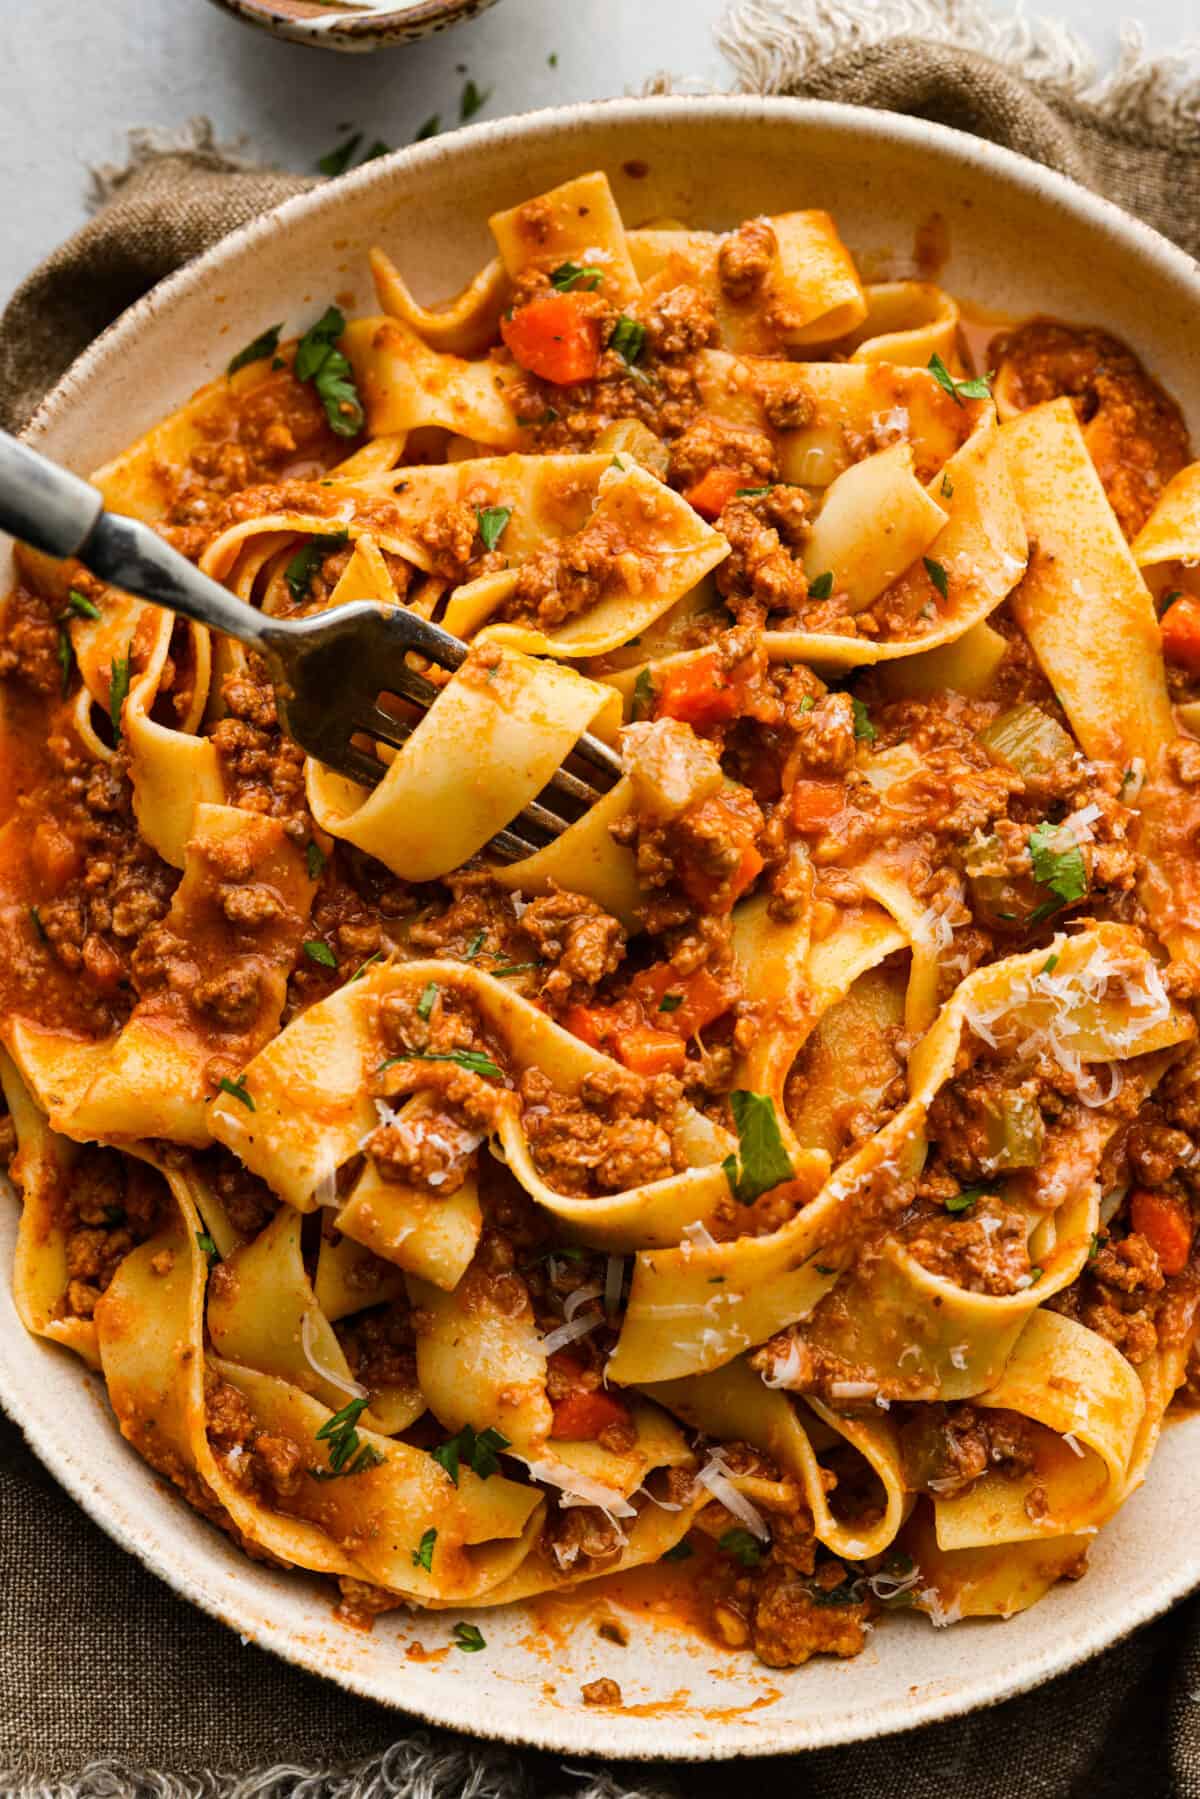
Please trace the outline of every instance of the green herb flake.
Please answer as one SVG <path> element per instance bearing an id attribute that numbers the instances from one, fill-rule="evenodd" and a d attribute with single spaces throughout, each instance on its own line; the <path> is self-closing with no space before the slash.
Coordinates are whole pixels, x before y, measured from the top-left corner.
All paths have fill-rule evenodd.
<path id="1" fill-rule="evenodd" d="M 940 490 L 941 496 L 946 499 L 952 499 L 954 492 L 954 486 L 952 481 L 948 475 L 944 473 L 941 481 Z"/>
<path id="2" fill-rule="evenodd" d="M 962 1190 L 944 1200 L 944 1208 L 946 1212 L 957 1215 L 965 1213 L 971 1209 L 976 1201 L 987 1194 L 988 1189 L 982 1185 Z"/>
<path id="3" fill-rule="evenodd" d="M 1071 903 L 1085 897 L 1088 887 L 1087 874 L 1081 847 L 1067 835 L 1066 847 L 1055 847 L 1062 828 L 1044 820 L 1031 832 L 1028 844 L 1034 878 L 1039 885 L 1046 887 L 1063 903 Z"/>
<path id="4" fill-rule="evenodd" d="M 131 651 L 122 658 L 113 658 L 110 665 L 110 717 L 115 739 L 119 741 L 121 736 L 121 719 L 123 705 L 129 694 L 131 669 Z"/>
<path id="5" fill-rule="evenodd" d="M 770 1097 L 740 1089 L 728 1095 L 739 1140 L 738 1154 L 727 1156 L 722 1165 L 732 1194 L 743 1205 L 752 1204 L 759 1196 L 791 1178 L 794 1172 L 781 1136 L 773 1102 Z"/>
<path id="6" fill-rule="evenodd" d="M 310 880 L 317 881 L 323 872 L 326 862 L 326 858 L 320 847 L 313 839 L 307 843 L 305 852 L 307 872 Z"/>
<path id="7" fill-rule="evenodd" d="M 1090 1263 L 1096 1259 L 1100 1250 L 1100 1239 L 1098 1234 L 1093 1233 L 1090 1239 L 1089 1247 L 1086 1260 Z"/>
<path id="8" fill-rule="evenodd" d="M 637 676 L 632 693 L 630 717 L 635 721 L 645 718 L 653 709 L 657 697 L 649 667 L 644 667 Z"/>
<path id="9" fill-rule="evenodd" d="M 547 66 L 554 70 L 558 67 L 559 58 L 557 52 L 550 52 L 547 57 Z"/>
<path id="10" fill-rule="evenodd" d="M 314 1478 L 327 1480 L 359 1474 L 383 1463 L 385 1456 L 371 1445 L 362 1443 L 355 1428 L 369 1401 L 364 1396 L 351 1400 L 325 1422 L 315 1434 L 316 1441 L 328 1443 L 328 1468 L 310 1468 L 309 1472 Z"/>
<path id="11" fill-rule="evenodd" d="M 486 938 L 486 930 L 480 929 L 471 940 L 465 953 L 465 959 L 470 961 L 476 958 L 483 946 Z"/>
<path id="12" fill-rule="evenodd" d="M 735 492 L 735 497 L 761 497 L 772 491 L 774 483 L 768 483 L 763 485 L 738 488 Z"/>
<path id="13" fill-rule="evenodd" d="M 874 742 L 877 736 L 876 729 L 870 719 L 867 708 L 863 702 L 856 697 L 852 697 L 852 704 L 855 740 Z"/>
<path id="14" fill-rule="evenodd" d="M 818 1263 L 814 1263 L 815 1272 L 823 1276 L 831 1276 L 837 1274 L 839 1271 L 835 1266 Z"/>
<path id="15" fill-rule="evenodd" d="M 327 555 L 344 546 L 348 540 L 346 532 L 342 532 L 314 538 L 288 562 L 284 572 L 284 578 L 294 600 L 299 604 L 308 598 L 314 574 Z"/>
<path id="16" fill-rule="evenodd" d="M 468 79 L 464 86 L 460 100 L 460 123 L 466 123 L 482 109 L 490 98 L 493 92 L 491 88 L 481 90 L 473 79 Z"/>
<path id="17" fill-rule="evenodd" d="M 1042 1278 L 1044 1271 L 1043 1267 L 1038 1264 L 1030 1268 L 1029 1275 L 1030 1284 L 1032 1285 Z"/>
<path id="18" fill-rule="evenodd" d="M 65 698 L 69 691 L 74 664 L 74 654 L 71 639 L 65 628 L 60 626 L 58 630 L 56 652 L 61 674 L 61 694 Z"/>
<path id="19" fill-rule="evenodd" d="M 747 1529 L 739 1527 L 726 1531 L 718 1540 L 718 1548 L 747 1568 L 757 1567 L 761 1564 L 766 1547 Z"/>
<path id="20" fill-rule="evenodd" d="M 455 1647 L 467 1653 L 479 1652 L 486 1647 L 486 1641 L 479 1629 L 475 1625 L 460 1621 L 453 1627 L 452 1640 Z"/>
<path id="21" fill-rule="evenodd" d="M 380 1064 L 378 1072 L 382 1073 L 393 1066 L 410 1061 L 447 1062 L 483 1078 L 500 1081 L 504 1078 L 503 1071 L 492 1059 L 482 1052 L 470 1050 L 440 1051 L 411 1051 L 390 1057 Z"/>
<path id="22" fill-rule="evenodd" d="M 338 436 L 355 437 L 362 429 L 365 421 L 365 412 L 356 387 L 350 362 L 336 344 L 346 328 L 344 316 L 338 307 L 330 306 L 302 337 L 298 346 L 294 368 L 297 378 L 303 382 L 311 382 L 323 406 L 330 427 Z"/>
<path id="23" fill-rule="evenodd" d="M 350 165 L 361 142 L 363 134 L 360 130 L 318 159 L 316 166 L 321 174 L 328 177 L 336 177 L 345 172 Z"/>
<path id="24" fill-rule="evenodd" d="M 510 1446 L 510 1440 L 492 1426 L 477 1434 L 469 1423 L 445 1442 L 429 1452 L 443 1469 L 455 1487 L 459 1484 L 460 1467 L 467 1467 L 483 1480 L 490 1478 L 499 1468 L 499 1453 Z"/>
<path id="25" fill-rule="evenodd" d="M 512 509 L 504 506 L 495 506 L 477 510 L 478 532 L 486 552 L 494 551 L 505 531 L 512 516 Z"/>
<path id="26" fill-rule="evenodd" d="M 604 279 L 603 270 L 593 266 L 576 264 L 568 260 L 550 272 L 550 283 L 557 292 L 567 292 L 577 289 L 584 291 L 595 291 Z"/>
<path id="27" fill-rule="evenodd" d="M 1059 957 L 1058 953 L 1053 953 L 1049 955 L 1039 971 L 1039 974 L 1051 974 L 1057 966 L 1059 961 Z"/>
<path id="28" fill-rule="evenodd" d="M 36 935 L 39 941 L 44 944 L 48 942 L 48 937 L 37 906 L 32 904 L 29 908 L 29 914 Z"/>
<path id="29" fill-rule="evenodd" d="M 684 1537 L 670 1549 L 664 1552 L 660 1559 L 665 1562 L 677 1563 L 692 1559 L 696 1552 Z"/>
<path id="30" fill-rule="evenodd" d="M 819 601 L 828 598 L 833 591 L 834 577 L 832 570 L 827 570 L 816 577 L 808 584 L 808 597 Z"/>
<path id="31" fill-rule="evenodd" d="M 252 1113 L 257 1109 L 253 1098 L 246 1087 L 244 1077 L 240 1077 L 236 1080 L 231 1080 L 227 1077 L 221 1077 L 217 1084 L 219 1092 L 227 1094 L 236 1099 Z"/>
<path id="32" fill-rule="evenodd" d="M 814 699 L 811 695 L 806 694 L 801 698 L 798 710 L 801 715 L 805 715 L 813 711 L 816 703 Z"/>
<path id="33" fill-rule="evenodd" d="M 336 957 L 331 950 L 322 940 L 310 940 L 303 943 L 304 952 L 313 962 L 330 969 L 336 969 L 338 965 Z"/>
<path id="34" fill-rule="evenodd" d="M 427 1022 L 430 1017 L 439 992 L 439 988 L 436 982 L 430 981 L 423 990 L 417 1004 L 417 1013 L 422 1020 Z"/>
<path id="35" fill-rule="evenodd" d="M 240 350 L 228 363 L 226 369 L 227 376 L 231 376 L 245 366 L 274 355 L 278 347 L 282 326 L 282 321 L 269 327 Z"/>
<path id="36" fill-rule="evenodd" d="M 364 165 L 385 155 L 391 154 L 392 147 L 380 139 L 376 139 L 364 154 L 361 160 L 360 166 Z"/>
<path id="37" fill-rule="evenodd" d="M 210 1233 L 206 1230 L 195 1232 L 195 1239 L 200 1251 L 205 1255 L 210 1269 L 220 1262 L 221 1258 L 215 1242 Z"/>
<path id="38" fill-rule="evenodd" d="M 631 367 L 638 362 L 644 347 L 646 331 L 645 325 L 623 313 L 617 320 L 608 345 Z"/>
<path id="39" fill-rule="evenodd" d="M 1175 602 L 1184 597 L 1183 590 L 1172 590 L 1164 595 L 1159 604 L 1159 614 L 1160 620 Z"/>
<path id="40" fill-rule="evenodd" d="M 558 421 L 561 415 L 554 407 L 548 407 L 538 416 L 526 416 L 518 415 L 516 423 L 523 428 L 535 428 L 548 425 Z"/>
<path id="41" fill-rule="evenodd" d="M 68 593 L 68 609 L 78 616 L 93 620 L 99 620 L 101 616 L 100 610 L 93 601 L 76 589 L 70 589 Z"/>
<path id="42" fill-rule="evenodd" d="M 923 557 L 923 563 L 928 577 L 943 600 L 948 599 L 948 581 L 947 572 L 943 564 L 929 557 Z"/>
<path id="43" fill-rule="evenodd" d="M 428 1572 L 432 1572 L 432 1557 L 438 1534 L 437 1529 L 430 1526 L 423 1533 L 418 1546 L 411 1554 L 411 1561 L 413 1566 L 422 1568 Z"/>
<path id="44" fill-rule="evenodd" d="M 496 978 L 505 977 L 532 972 L 539 970 L 544 964 L 538 960 L 522 963 L 515 963 L 498 966 L 489 971 L 492 976 Z"/>
<path id="45" fill-rule="evenodd" d="M 657 1011 L 670 1013 L 678 1010 L 683 1003 L 684 994 L 676 992 L 667 992 L 663 996 L 658 1005 Z"/>
<path id="46" fill-rule="evenodd" d="M 959 380 L 952 376 L 942 358 L 935 353 L 930 359 L 928 367 L 938 384 L 961 406 L 965 399 L 988 399 L 991 395 L 991 383 L 994 378 L 995 371 L 991 371 L 988 375 Z"/>
<path id="47" fill-rule="evenodd" d="M 441 129 L 441 122 L 440 115 L 435 113 L 427 118 L 421 126 L 412 141 L 417 142 L 423 141 L 438 135 Z"/>
<path id="48" fill-rule="evenodd" d="M 852 1581 L 843 1581 L 838 1586 L 831 1589 L 814 1588 L 811 1593 L 812 1604 L 821 1607 L 831 1607 L 851 1605 L 858 1603 Z"/>
<path id="49" fill-rule="evenodd" d="M 349 979 L 354 980 L 361 979 L 372 965 L 383 960 L 383 952 L 378 950 L 365 960 Z"/>

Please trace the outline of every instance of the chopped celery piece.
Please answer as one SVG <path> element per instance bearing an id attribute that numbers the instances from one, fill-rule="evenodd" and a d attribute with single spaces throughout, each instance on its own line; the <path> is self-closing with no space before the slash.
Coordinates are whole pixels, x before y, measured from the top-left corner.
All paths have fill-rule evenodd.
<path id="1" fill-rule="evenodd" d="M 1039 1107 L 1033 1098 L 1018 1091 L 987 1099 L 982 1108 L 980 1120 L 986 1144 L 986 1166 L 994 1172 L 1033 1167 L 1040 1162 L 1044 1148 L 1045 1126 Z"/>
<path id="2" fill-rule="evenodd" d="M 645 424 L 635 419 L 619 419 L 605 426 L 595 441 L 593 448 L 597 452 L 607 452 L 628 457 L 661 480 L 665 480 L 668 471 L 669 453 L 667 446 Z"/>
<path id="3" fill-rule="evenodd" d="M 1024 703 L 1003 714 L 979 734 L 981 742 L 993 758 L 1009 765 L 1026 780 L 1044 777 L 1071 760 L 1077 750 L 1073 739 L 1059 724 L 1034 704 Z"/>

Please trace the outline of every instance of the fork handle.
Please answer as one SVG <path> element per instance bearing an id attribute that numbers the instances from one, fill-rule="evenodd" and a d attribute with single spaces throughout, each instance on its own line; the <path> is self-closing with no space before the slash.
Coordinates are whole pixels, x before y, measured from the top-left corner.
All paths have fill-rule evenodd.
<path id="1" fill-rule="evenodd" d="M 266 632 L 262 615 L 230 593 L 163 541 L 153 529 L 138 521 L 105 511 L 100 491 L 7 434 L 0 431 L 0 528 L 56 558 L 76 557 L 103 580 L 256 647 L 263 647 Z"/>

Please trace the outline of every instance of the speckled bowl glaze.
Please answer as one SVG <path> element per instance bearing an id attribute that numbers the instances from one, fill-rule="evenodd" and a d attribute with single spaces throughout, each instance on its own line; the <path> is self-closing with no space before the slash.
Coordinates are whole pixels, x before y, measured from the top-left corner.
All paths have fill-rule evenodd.
<path id="1" fill-rule="evenodd" d="M 402 44 L 448 29 L 487 10 L 497 0 L 392 0 L 332 0 L 326 5 L 319 0 L 214 0 L 214 4 L 241 20 L 283 38 L 315 47 L 350 52 L 363 52 Z"/>
<path id="2" fill-rule="evenodd" d="M 605 167 L 629 222 L 667 215 L 723 227 L 747 215 L 809 205 L 828 207 L 871 278 L 911 268 L 914 229 L 937 210 L 950 248 L 940 279 L 960 296 L 1013 315 L 1038 310 L 1101 324 L 1128 339 L 1179 399 L 1200 433 L 1200 271 L 1182 253 L 1102 200 L 1008 152 L 923 121 L 833 105 L 739 98 L 673 98 L 577 106 L 488 124 L 418 145 L 295 200 L 228 239 L 143 299 L 86 352 L 38 411 L 29 439 L 81 472 L 110 457 L 222 368 L 232 352 L 276 318 L 299 330 L 337 294 L 348 312 L 373 306 L 365 251 L 383 243 L 426 300 L 449 295 L 490 254 L 486 216 L 586 169 Z M 1097 1539 L 1091 1572 L 1015 1619 L 936 1629 L 914 1614 L 885 1619 L 861 1657 L 778 1673 L 624 1609 L 628 1647 L 600 1638 L 591 1604 L 545 1602 L 537 1612 L 478 1613 L 488 1651 L 419 1661 L 405 1654 L 412 1642 L 443 1648 L 457 1615 L 384 1615 L 367 1636 L 335 1621 L 328 1585 L 251 1563 L 172 1495 L 117 1436 L 99 1382 L 66 1353 L 23 1332 L 9 1293 L 15 1209 L 0 1202 L 0 1396 L 56 1477 L 109 1533 L 184 1596 L 265 1647 L 352 1690 L 446 1725 L 579 1754 L 714 1758 L 802 1749 L 896 1731 L 968 1711 L 1035 1685 L 1112 1643 L 1200 1583 L 1200 1417 L 1169 1424 L 1144 1487 Z M 618 1714 L 583 1706 L 579 1686 L 601 1674 L 618 1678 L 627 1707 Z"/>

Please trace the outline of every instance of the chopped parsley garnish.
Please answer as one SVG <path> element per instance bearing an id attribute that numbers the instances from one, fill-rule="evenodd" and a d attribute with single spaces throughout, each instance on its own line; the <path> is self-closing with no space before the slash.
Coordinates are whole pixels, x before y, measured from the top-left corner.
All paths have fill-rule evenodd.
<path id="1" fill-rule="evenodd" d="M 773 1102 L 770 1097 L 740 1089 L 730 1093 L 729 1101 L 739 1139 L 738 1155 L 729 1155 L 722 1164 L 732 1195 L 743 1205 L 752 1204 L 759 1196 L 791 1178 L 794 1172 L 781 1136 Z"/>
<path id="2" fill-rule="evenodd" d="M 1038 974 L 1049 974 L 1053 972 L 1059 961 L 1059 957 L 1058 953 L 1053 953 L 1047 957 Z"/>
<path id="3" fill-rule="evenodd" d="M 294 368 L 298 380 L 312 383 L 323 405 L 330 428 L 339 436 L 350 437 L 357 435 L 363 427 L 365 414 L 354 380 L 352 367 L 344 354 L 336 345 L 345 328 L 345 318 L 338 307 L 330 306 L 302 337 L 298 346 Z"/>
<path id="4" fill-rule="evenodd" d="M 423 1021 L 428 1021 L 436 1001 L 439 992 L 439 988 L 436 982 L 430 981 L 423 990 L 416 1007 L 418 1015 Z"/>
<path id="5" fill-rule="evenodd" d="M 850 1605 L 858 1603 L 853 1582 L 845 1580 L 832 1589 L 816 1588 L 812 1590 L 811 1597 L 813 1604 L 821 1607 Z"/>
<path id="6" fill-rule="evenodd" d="M 559 59 L 557 52 L 551 52 L 547 57 L 547 66 L 553 69 L 557 68 Z"/>
<path id="7" fill-rule="evenodd" d="M 814 710 L 816 702 L 811 695 L 806 694 L 801 698 L 798 710 L 800 715 L 804 715 Z"/>
<path id="8" fill-rule="evenodd" d="M 357 980 L 363 977 L 369 967 L 373 964 L 383 960 L 383 952 L 378 950 L 365 960 L 350 978 L 352 980 Z"/>
<path id="9" fill-rule="evenodd" d="M 942 358 L 935 353 L 930 359 L 928 367 L 938 384 L 961 406 L 965 399 L 988 399 L 992 393 L 990 385 L 996 371 L 991 371 L 988 375 L 959 380 L 952 376 Z"/>
<path id="10" fill-rule="evenodd" d="M 319 172 L 328 177 L 335 177 L 344 173 L 349 166 L 362 140 L 363 133 L 359 131 L 319 158 L 316 165 Z"/>
<path id="11" fill-rule="evenodd" d="M 735 497 L 760 497 L 772 491 L 773 483 L 768 483 L 763 485 L 742 487 L 735 490 Z"/>
<path id="12" fill-rule="evenodd" d="M 1080 845 L 1067 835 L 1067 847 L 1054 847 L 1063 829 L 1047 820 L 1036 826 L 1030 835 L 1028 844 L 1034 878 L 1039 885 L 1046 887 L 1064 904 L 1079 900 L 1086 895 L 1088 886 L 1086 869 Z"/>
<path id="13" fill-rule="evenodd" d="M 478 532 L 486 552 L 494 551 L 512 516 L 512 509 L 504 506 L 495 506 L 477 510 Z"/>
<path id="14" fill-rule="evenodd" d="M 390 1057 L 380 1064 L 377 1072 L 381 1073 L 398 1064 L 414 1060 L 432 1062 L 449 1062 L 466 1071 L 488 1079 L 503 1080 L 503 1072 L 497 1064 L 483 1052 L 471 1050 L 449 1051 L 410 1051 Z"/>
<path id="15" fill-rule="evenodd" d="M 954 486 L 949 476 L 944 473 L 942 479 L 940 489 L 941 496 L 946 499 L 952 498 L 954 493 Z"/>
<path id="16" fill-rule="evenodd" d="M 726 1531 L 718 1540 L 718 1549 L 737 1560 L 743 1567 L 750 1568 L 759 1566 L 763 1559 L 764 1547 L 748 1529 L 737 1527 Z"/>
<path id="17" fill-rule="evenodd" d="M 652 710 L 655 703 L 656 694 L 649 667 L 644 667 L 637 676 L 632 693 L 631 706 L 631 719 L 635 721 L 642 719 Z"/>
<path id="18" fill-rule="evenodd" d="M 486 934 L 485 929 L 480 929 L 472 938 L 465 953 L 465 959 L 469 961 L 475 959 L 484 945 Z"/>
<path id="19" fill-rule="evenodd" d="M 219 1092 L 227 1094 L 236 1099 L 252 1113 L 256 1110 L 254 1099 L 246 1087 L 244 1077 L 240 1077 L 236 1080 L 232 1080 L 227 1077 L 221 1077 L 217 1084 Z"/>
<path id="20" fill-rule="evenodd" d="M 466 123 L 480 111 L 490 98 L 493 90 L 489 88 L 481 91 L 473 79 L 468 79 L 464 86 L 460 101 L 460 122 Z"/>
<path id="21" fill-rule="evenodd" d="M 44 944 L 48 942 L 48 937 L 37 906 L 32 904 L 29 908 L 29 915 L 37 937 Z"/>
<path id="22" fill-rule="evenodd" d="M 305 852 L 307 872 L 310 879 L 314 881 L 319 879 L 325 867 L 326 858 L 320 847 L 313 839 L 307 843 Z"/>
<path id="23" fill-rule="evenodd" d="M 380 139 L 376 139 L 362 157 L 360 166 L 380 157 L 391 153 L 391 146 Z"/>
<path id="24" fill-rule="evenodd" d="M 667 1562 L 681 1562 L 691 1559 L 696 1553 L 685 1537 L 664 1553 L 660 1559 Z"/>
<path id="25" fill-rule="evenodd" d="M 122 658 L 113 658 L 110 665 L 110 717 L 115 739 L 119 740 L 121 736 L 121 723 L 122 707 L 129 694 L 131 667 L 131 656 L 129 652 Z"/>
<path id="26" fill-rule="evenodd" d="M 68 694 L 74 663 L 74 654 L 71 639 L 65 628 L 60 625 L 57 638 L 57 657 L 61 672 L 61 691 L 63 698 Z"/>
<path id="27" fill-rule="evenodd" d="M 958 1193 L 945 1199 L 943 1208 L 950 1214 L 961 1214 L 967 1212 L 973 1206 L 975 1202 L 986 1194 L 988 1189 L 982 1185 L 962 1190 Z"/>
<path id="28" fill-rule="evenodd" d="M 832 594 L 834 579 L 832 570 L 827 570 L 810 582 L 808 588 L 808 597 L 819 600 L 827 598 Z"/>
<path id="29" fill-rule="evenodd" d="M 337 968 L 337 958 L 326 944 L 319 940 L 304 941 L 303 947 L 305 954 L 314 962 L 326 968 Z"/>
<path id="30" fill-rule="evenodd" d="M 876 741 L 877 731 L 870 719 L 866 705 L 856 697 L 852 697 L 854 739 L 870 742 Z"/>
<path id="31" fill-rule="evenodd" d="M 561 415 L 552 407 L 547 407 L 539 417 L 518 415 L 516 423 L 523 428 L 533 428 L 550 424 L 557 422 Z"/>
<path id="32" fill-rule="evenodd" d="M 1087 1261 L 1092 1262 L 1097 1258 L 1100 1248 L 1100 1239 L 1098 1234 L 1093 1233 L 1090 1239 L 1089 1247 L 1087 1255 Z"/>
<path id="33" fill-rule="evenodd" d="M 348 540 L 345 531 L 311 539 L 288 563 L 284 572 L 285 581 L 295 601 L 300 604 L 308 597 L 313 577 L 318 567 L 331 552 L 344 546 Z"/>
<path id="34" fill-rule="evenodd" d="M 515 963 L 498 966 L 488 971 L 494 977 L 504 977 L 536 971 L 544 965 L 541 961 L 531 961 L 523 963 Z"/>
<path id="35" fill-rule="evenodd" d="M 269 327 L 240 350 L 227 364 L 226 375 L 231 376 L 243 367 L 262 359 L 274 355 L 278 347 L 282 326 L 282 321 Z"/>
<path id="36" fill-rule="evenodd" d="M 815 1271 L 822 1276 L 830 1276 L 838 1273 L 839 1271 L 835 1266 L 819 1263 L 814 1264 Z"/>
<path id="37" fill-rule="evenodd" d="M 420 1567 L 428 1571 L 432 1571 L 432 1557 L 438 1534 L 436 1528 L 430 1527 L 424 1531 L 417 1548 L 410 1554 L 413 1567 Z"/>
<path id="38" fill-rule="evenodd" d="M 468 1467 L 482 1480 L 486 1480 L 499 1469 L 498 1453 L 510 1446 L 510 1440 L 492 1426 L 477 1434 L 468 1423 L 453 1436 L 430 1452 L 433 1458 L 443 1469 L 455 1487 L 459 1484 L 460 1465 Z"/>
<path id="39" fill-rule="evenodd" d="M 426 119 L 415 135 L 413 142 L 419 142 L 434 137 L 440 132 L 441 126 L 440 115 L 435 113 Z"/>
<path id="40" fill-rule="evenodd" d="M 362 1443 L 355 1426 L 369 1402 L 364 1396 L 351 1400 L 327 1420 L 315 1434 L 317 1442 L 327 1442 L 329 1462 L 328 1469 L 309 1468 L 309 1473 L 319 1479 L 331 1479 L 358 1474 L 383 1463 L 385 1457 L 370 1444 Z"/>
<path id="41" fill-rule="evenodd" d="M 608 345 L 631 367 L 638 362 L 644 347 L 646 332 L 645 325 L 623 313 L 618 319 Z"/>
<path id="42" fill-rule="evenodd" d="M 1035 1284 L 1044 1275 L 1044 1269 L 1040 1265 L 1036 1265 L 1030 1268 L 1029 1274 L 1030 1284 Z"/>
<path id="43" fill-rule="evenodd" d="M 550 283 L 557 292 L 566 292 L 576 289 L 587 291 L 595 291 L 604 278 L 603 271 L 593 266 L 582 266 L 569 261 L 561 264 L 550 273 Z"/>
<path id="44" fill-rule="evenodd" d="M 481 1651 L 486 1647 L 486 1641 L 479 1629 L 471 1623 L 459 1622 L 454 1627 L 452 1638 L 455 1647 L 469 1653 Z"/>
<path id="45" fill-rule="evenodd" d="M 1183 590 L 1173 590 L 1164 595 L 1159 605 L 1159 617 L 1164 616 L 1170 607 L 1183 596 Z"/>
<path id="46" fill-rule="evenodd" d="M 94 620 L 99 620 L 101 616 L 99 608 L 86 596 L 75 589 L 70 589 L 68 595 L 68 608 L 78 616 Z"/>
<path id="47" fill-rule="evenodd" d="M 208 1230 L 195 1232 L 195 1240 L 201 1252 L 205 1255 L 210 1269 L 220 1262 L 221 1258 L 214 1240 Z"/>
<path id="48" fill-rule="evenodd" d="M 944 599 L 948 599 L 948 580 L 946 568 L 939 562 L 926 556 L 923 561 L 926 572 L 939 595 Z"/>
<path id="49" fill-rule="evenodd" d="M 667 992 L 663 996 L 658 1005 L 657 1011 L 670 1013 L 676 1011 L 683 1003 L 683 994 L 678 992 Z"/>

